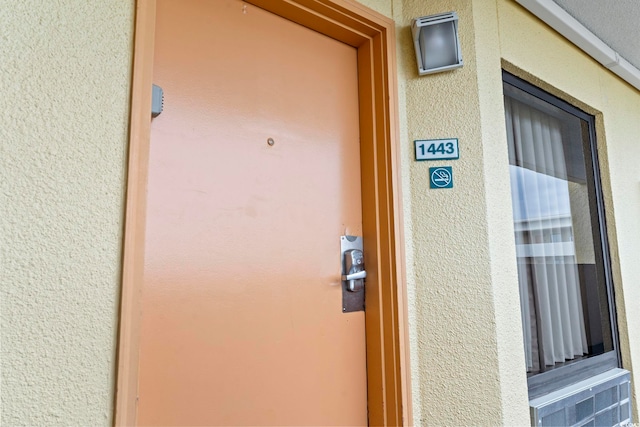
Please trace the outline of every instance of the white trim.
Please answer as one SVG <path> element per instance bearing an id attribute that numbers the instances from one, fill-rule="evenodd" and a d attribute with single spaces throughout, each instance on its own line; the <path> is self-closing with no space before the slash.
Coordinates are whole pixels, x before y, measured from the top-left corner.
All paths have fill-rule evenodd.
<path id="1" fill-rule="evenodd" d="M 623 58 L 594 34 L 553 1 L 549 0 L 515 0 L 521 5 L 547 24 L 604 66 L 640 91 L 640 70 Z"/>

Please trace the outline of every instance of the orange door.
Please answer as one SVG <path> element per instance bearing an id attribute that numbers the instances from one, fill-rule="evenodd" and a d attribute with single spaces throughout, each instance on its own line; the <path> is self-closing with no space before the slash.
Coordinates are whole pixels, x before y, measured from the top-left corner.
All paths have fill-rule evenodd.
<path id="1" fill-rule="evenodd" d="M 139 377 L 138 423 L 144 425 L 363 425 L 367 423 L 364 312 L 342 313 L 340 235 L 362 235 L 356 49 L 238 0 L 158 0 L 153 82 L 163 88 L 165 96 L 164 112 L 152 121 L 147 208 L 145 263 Z"/>

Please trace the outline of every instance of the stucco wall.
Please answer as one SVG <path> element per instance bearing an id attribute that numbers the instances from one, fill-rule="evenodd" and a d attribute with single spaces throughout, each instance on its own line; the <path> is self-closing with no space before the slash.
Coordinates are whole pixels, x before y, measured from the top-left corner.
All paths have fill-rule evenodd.
<path id="1" fill-rule="evenodd" d="M 615 277 L 623 363 L 629 370 L 640 361 L 640 313 L 631 306 L 640 299 L 638 251 L 640 238 L 640 169 L 634 165 L 640 157 L 640 114 L 638 93 L 512 1 L 393 0 L 388 7 L 383 1 L 361 1 L 397 22 L 401 162 L 406 241 L 408 304 L 414 424 L 525 424 L 529 422 L 514 250 L 500 69 L 504 66 L 517 73 L 518 67 L 549 91 L 560 95 L 598 117 L 598 135 Z M 465 65 L 462 69 L 418 78 L 409 25 L 414 17 L 456 10 L 460 18 L 459 29 Z M 461 159 L 447 162 L 414 162 L 413 139 L 459 137 Z M 427 167 L 447 164 L 454 167 L 454 190 L 429 190 Z"/>
<path id="2" fill-rule="evenodd" d="M 0 3 L 0 166 L 1 281 L 2 425 L 110 425 L 112 416 L 123 210 L 134 2 L 119 0 L 92 1 L 4 0 Z"/>
<path id="3" fill-rule="evenodd" d="M 398 8 L 398 5 L 394 5 L 394 2 L 398 3 L 398 0 L 356 0 L 361 4 L 385 16 L 393 19 L 394 11 L 394 6 Z"/>
<path id="4" fill-rule="evenodd" d="M 368 5 L 393 18 L 397 23 L 401 170 L 403 199 L 411 372 L 413 421 L 414 425 L 523 425 L 529 422 L 521 327 L 511 212 L 505 127 L 495 125 L 504 121 L 497 11 L 495 2 L 472 2 L 465 0 L 394 0 L 389 9 L 376 2 Z M 412 18 L 455 10 L 460 18 L 459 32 L 465 65 L 462 69 L 423 77 L 417 75 L 410 26 Z M 415 162 L 413 139 L 459 138 L 460 160 L 441 162 Z M 451 164 L 454 174 L 454 190 L 429 190 L 428 167 Z"/>
<path id="5" fill-rule="evenodd" d="M 623 367 L 631 370 L 640 366 L 640 311 L 637 306 L 640 299 L 640 265 L 639 261 L 640 245 L 640 169 L 638 165 L 640 151 L 640 93 L 600 65 L 515 3 L 507 0 L 499 0 L 498 5 L 501 41 L 501 55 L 508 62 L 504 65 L 517 74 L 521 74 L 547 90 L 562 97 L 595 116 L 597 121 L 597 135 L 608 229 L 612 259 Z M 635 420 L 638 420 L 637 396 L 640 391 L 638 382 L 640 378 L 631 372 L 635 399 Z"/>
<path id="6" fill-rule="evenodd" d="M 508 175 L 507 148 L 504 128 L 494 126 L 503 121 L 497 13 L 494 3 L 445 0 L 422 1 L 404 0 L 401 14 L 394 17 L 399 27 L 399 49 L 403 72 L 400 77 L 406 98 L 406 132 L 401 141 L 404 147 L 403 170 L 411 177 L 402 190 L 409 194 L 410 204 L 405 204 L 405 215 L 411 228 L 407 236 L 410 245 L 409 312 L 414 421 L 416 425 L 512 425 L 528 423 L 527 392 L 521 338 L 519 302 L 513 237 L 509 228 L 511 223 L 510 193 Z M 409 27 L 412 18 L 455 10 L 459 16 L 459 30 L 464 67 L 457 70 L 418 78 Z M 460 160 L 418 163 L 414 160 L 413 139 L 459 138 Z M 454 188 L 450 190 L 434 190 L 429 188 L 428 168 L 440 165 L 453 166 Z"/>

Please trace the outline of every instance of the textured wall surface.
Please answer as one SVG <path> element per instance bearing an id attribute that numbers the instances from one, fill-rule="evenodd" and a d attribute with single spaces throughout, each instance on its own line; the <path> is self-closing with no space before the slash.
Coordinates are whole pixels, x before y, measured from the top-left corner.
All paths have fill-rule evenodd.
<path id="1" fill-rule="evenodd" d="M 393 18 L 397 22 L 401 157 L 406 245 L 408 306 L 414 424 L 527 424 L 529 420 L 513 237 L 501 78 L 501 59 L 522 69 L 545 88 L 598 116 L 600 152 L 616 285 L 623 363 L 629 369 L 640 364 L 640 319 L 632 304 L 640 300 L 638 249 L 640 238 L 640 170 L 634 164 L 640 157 L 639 100 L 639 94 L 512 1 L 393 0 L 389 9 L 378 2 L 369 5 Z M 417 77 L 410 28 L 411 18 L 455 10 L 460 17 L 459 28 L 465 65 L 462 69 L 424 77 Z M 455 162 L 414 162 L 413 139 L 459 137 L 461 158 Z M 449 164 L 454 168 L 454 190 L 430 190 L 428 183 L 428 166 Z"/>
<path id="2" fill-rule="evenodd" d="M 124 191 L 134 2 L 122 0 L 89 1 L 79 0 L 3 0 L 0 4 L 0 162 L 1 285 L 2 425 L 80 425 L 85 426 L 110 425 L 112 416 Z"/>
<path id="3" fill-rule="evenodd" d="M 358 0 L 359 3 L 389 18 L 393 18 L 394 0 Z"/>
<path id="4" fill-rule="evenodd" d="M 446 0 L 404 0 L 400 16 L 395 16 L 400 36 L 401 85 L 406 90 L 406 134 L 401 142 L 407 149 L 403 151 L 403 168 L 409 175 L 409 183 L 402 190 L 410 196 L 410 205 L 405 204 L 405 218 L 412 229 L 407 234 L 410 258 L 408 286 L 414 421 L 416 425 L 512 425 L 528 423 L 527 392 L 521 338 L 519 302 L 515 264 L 515 249 L 512 235 L 509 196 L 508 168 L 505 130 L 494 125 L 503 121 L 498 26 L 495 3 Z M 410 29 L 412 18 L 455 10 L 459 16 L 459 29 L 464 68 L 422 77 L 417 76 Z M 460 160 L 417 163 L 414 159 L 413 139 L 459 138 Z M 452 165 L 454 176 L 454 189 L 429 189 L 428 167 Z"/>
<path id="5" fill-rule="evenodd" d="M 640 265 L 639 261 L 640 242 L 640 148 L 640 93 L 603 67 L 513 2 L 505 0 L 498 0 L 502 54 L 503 58 L 516 68 L 512 71 L 529 73 L 528 78 L 545 89 L 564 98 L 596 117 L 597 125 L 597 138 L 607 219 L 607 228 L 612 259 L 623 367 L 630 370 L 640 367 L 640 281 Z M 640 378 L 632 371 L 635 410 L 634 419 L 638 421 L 638 398 L 640 391 Z"/>

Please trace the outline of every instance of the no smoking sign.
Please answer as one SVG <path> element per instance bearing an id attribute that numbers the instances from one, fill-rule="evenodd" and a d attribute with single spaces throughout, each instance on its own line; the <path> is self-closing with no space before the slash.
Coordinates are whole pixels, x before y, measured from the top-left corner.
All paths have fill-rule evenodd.
<path id="1" fill-rule="evenodd" d="M 451 166 L 442 166 L 440 167 L 435 167 L 429 168 L 430 184 L 430 189 L 438 189 L 453 188 L 453 174 Z"/>

